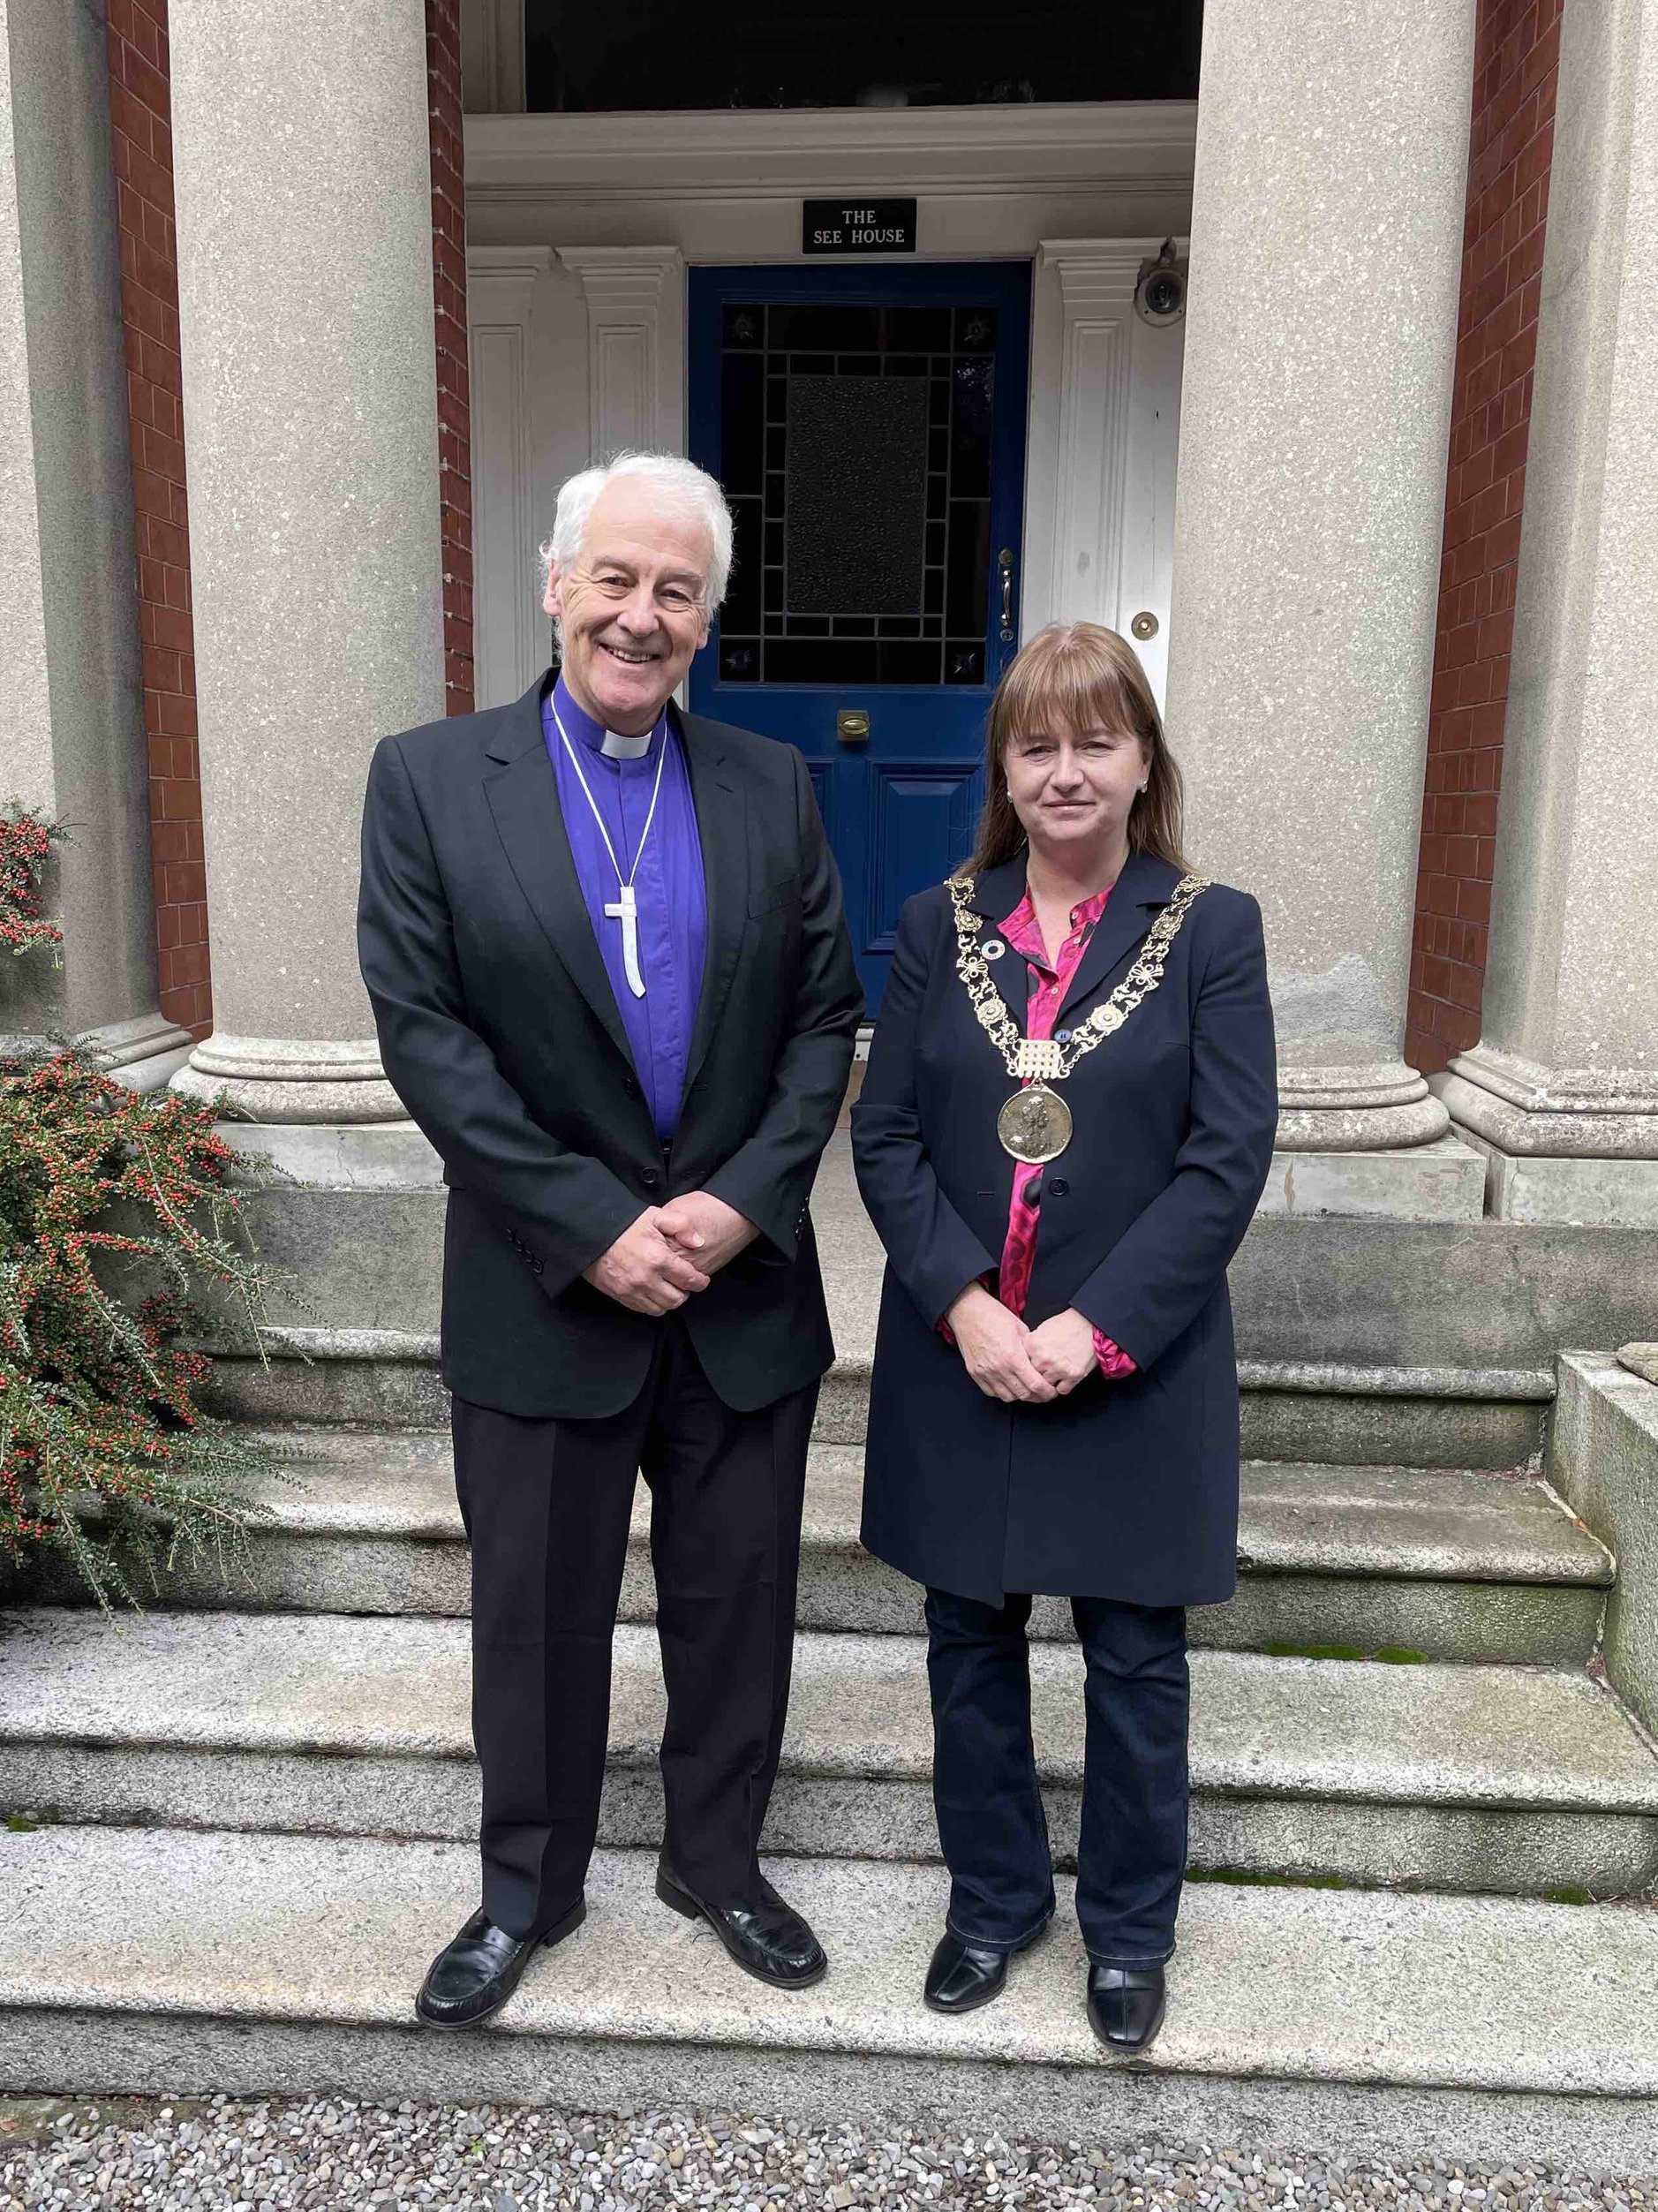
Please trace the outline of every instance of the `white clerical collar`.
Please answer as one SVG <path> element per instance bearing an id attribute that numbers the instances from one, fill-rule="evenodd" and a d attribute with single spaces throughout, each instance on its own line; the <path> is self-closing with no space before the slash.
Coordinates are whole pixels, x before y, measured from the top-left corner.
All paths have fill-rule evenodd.
<path id="1" fill-rule="evenodd" d="M 648 752 L 656 732 L 655 728 L 640 736 L 631 736 L 606 729 L 599 750 L 605 757 L 622 759 L 640 759 Z"/>

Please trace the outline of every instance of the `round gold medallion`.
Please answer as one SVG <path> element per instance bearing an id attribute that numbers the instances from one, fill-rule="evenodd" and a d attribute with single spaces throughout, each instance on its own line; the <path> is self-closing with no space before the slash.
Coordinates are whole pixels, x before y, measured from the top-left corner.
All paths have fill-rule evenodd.
<path id="1" fill-rule="evenodd" d="M 1036 1083 L 1016 1091 L 1006 1100 L 998 1117 L 998 1134 L 1002 1146 L 1012 1157 L 1023 1162 L 1045 1164 L 1061 1155 L 1071 1140 L 1073 1126 L 1070 1110 L 1061 1097 L 1044 1084 Z"/>

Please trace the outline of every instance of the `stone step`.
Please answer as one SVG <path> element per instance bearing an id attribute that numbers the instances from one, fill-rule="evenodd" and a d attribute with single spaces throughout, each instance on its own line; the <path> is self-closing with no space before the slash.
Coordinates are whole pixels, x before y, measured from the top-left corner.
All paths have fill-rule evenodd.
<path id="1" fill-rule="evenodd" d="M 1519 1471 L 1541 1466 L 1547 1410 L 1556 1391 L 1553 1367 L 1406 1366 L 1245 1358 L 1240 1362 L 1241 1438 L 1246 1455 L 1271 1461 Z M 284 1324 L 267 1331 L 265 1360 L 249 1355 L 245 1338 L 205 1338 L 202 1348 L 216 1354 L 203 1398 L 210 1411 L 246 1422 L 438 1428 L 448 1423 L 448 1399 L 440 1379 L 437 1333 L 388 1328 L 315 1327 Z M 862 1445 L 867 1426 L 871 1323 L 867 1317 L 849 1334 L 836 1322 L 839 1355 L 823 1381 L 813 1434 L 820 1443 Z M 831 1311 L 848 1301 L 831 1281 Z"/>
<path id="2" fill-rule="evenodd" d="M 1606 1550 L 1535 1480 L 1472 1471 L 1250 1462 L 1242 1470 L 1240 1591 L 1229 1605 L 1192 1609 L 1189 1629 L 1195 1644 L 1228 1649 L 1335 1649 L 1350 1657 L 1400 1649 L 1442 1659 L 1581 1665 L 1594 1650 L 1612 1564 Z M 417 1431 L 320 1429 L 268 1432 L 285 1457 L 284 1476 L 262 1491 L 271 1518 L 257 1536 L 259 1587 L 224 1586 L 213 1573 L 181 1570 L 163 1593 L 166 1604 L 352 1612 L 465 1613 L 470 1608 L 470 1577 L 447 1435 Z M 803 1628 L 915 1634 L 922 1626 L 918 1588 L 863 1551 L 857 1540 L 863 1456 L 856 1447 L 816 1445 L 810 1461 L 798 1617 Z M 641 1483 L 621 1604 L 623 1619 L 653 1619 L 654 1596 L 648 1552 L 648 1497 Z M 1033 1632 L 1043 1638 L 1071 1636 L 1068 1606 L 1044 1600 Z M 74 1580 L 63 1570 L 42 1595 L 73 1603 Z"/>
<path id="3" fill-rule="evenodd" d="M 14 1613 L 0 1656 L 0 1804 L 72 1820 L 465 1838 L 477 1833 L 477 1776 L 471 1752 L 467 1624 L 451 1619 L 157 1613 L 112 1628 L 96 1613 L 42 1608 Z M 1200 1868 L 1539 1894 L 1564 1885 L 1617 1896 L 1658 1884 L 1658 1763 L 1612 1695 L 1589 1675 L 1544 1669 L 1338 1662 L 1203 1650 L 1194 1654 L 1192 1863 Z M 921 1860 L 936 1856 L 924 1649 L 919 1639 L 805 1634 L 798 1638 L 789 1726 L 767 1834 L 771 1848 L 813 1855 Z M 656 1758 L 664 1707 L 653 1631 L 629 1625 L 617 1630 L 604 1840 L 628 1848 L 655 1845 L 662 1823 Z M 1032 1650 L 1033 1718 L 1057 1852 L 1074 1857 L 1082 1754 L 1081 1657 L 1074 1645 L 1048 1643 Z"/>
<path id="4" fill-rule="evenodd" d="M 832 2122 L 849 2112 L 896 2125 L 934 2112 L 977 2134 L 990 2125 L 1055 2140 L 1276 2144 L 1373 2157 L 1421 2154 L 1647 2172 L 1658 2126 L 1658 2042 L 1650 2031 L 1658 1921 L 1651 1912 L 1499 1899 L 1198 1884 L 1187 1891 L 1164 2030 L 1146 2061 L 1111 2060 L 1092 2042 L 1081 2007 L 1084 1965 L 1065 1881 L 1052 1939 L 1017 1962 L 1000 2001 L 958 2020 L 927 2013 L 918 1990 L 946 1901 L 941 1869 L 843 1860 L 774 1862 L 772 1875 L 815 1923 L 833 1961 L 827 1979 L 806 1993 L 777 1992 L 738 1973 L 707 1930 L 667 1912 L 652 1897 L 651 1854 L 600 1853 L 588 1878 L 588 1920 L 570 1940 L 535 1960 L 494 2027 L 445 2037 L 416 2029 L 410 2004 L 427 1962 L 475 1902 L 477 1869 L 464 1846 L 371 1839 L 65 1828 L 0 1836 L 0 2085 L 5 2091 L 338 2094 L 380 2100 L 553 2103 L 586 2110 L 720 2108 Z"/>
<path id="5" fill-rule="evenodd" d="M 1473 1156 L 1434 1166 L 1431 1145 L 1406 1155 L 1279 1155 L 1268 1197 L 1231 1271 L 1241 1369 L 1243 1449 L 1253 1459 L 1510 1469 L 1536 1463 L 1558 1344 L 1623 1341 L 1641 1325 L 1647 1255 L 1632 1249 L 1617 1263 L 1624 1325 L 1596 1291 L 1597 1270 L 1574 1239 L 1516 1234 L 1514 1226 L 1455 1218 L 1401 1219 L 1389 1201 L 1375 1218 L 1356 1188 L 1369 1178 L 1478 1174 Z M 249 1194 L 250 1226 L 270 1260 L 295 1269 L 306 1288 L 305 1311 L 275 1302 L 268 1366 L 250 1356 L 237 1315 L 210 1385 L 217 1408 L 244 1418 L 443 1425 L 448 1411 L 438 1372 L 438 1307 L 443 1195 L 431 1153 L 424 1168 L 383 1155 L 424 1141 L 408 1132 L 347 1132 L 344 1158 L 339 1132 L 298 1132 L 277 1145 L 300 1181 Z M 810 1201 L 838 1356 L 820 1394 L 817 1435 L 825 1443 L 862 1443 L 885 1256 L 858 1197 L 845 1132 L 825 1151 Z M 276 1139 L 255 1131 L 255 1149 Z"/>

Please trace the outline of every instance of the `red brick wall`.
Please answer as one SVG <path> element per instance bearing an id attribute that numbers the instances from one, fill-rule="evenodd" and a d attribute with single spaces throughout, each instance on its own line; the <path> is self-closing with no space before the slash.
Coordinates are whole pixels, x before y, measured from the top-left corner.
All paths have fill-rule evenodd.
<path id="1" fill-rule="evenodd" d="M 426 0 L 440 445 L 447 712 L 470 713 L 474 705 L 471 520 L 463 173 L 459 17 L 461 0 Z"/>
<path id="2" fill-rule="evenodd" d="M 1435 1073 L 1480 1036 L 1482 993 L 1552 142 L 1561 0 L 1479 0 L 1456 370 L 1406 1051 L 1413 1066 Z"/>
<path id="3" fill-rule="evenodd" d="M 109 0 L 108 37 L 137 552 L 144 709 L 149 755 L 152 850 L 162 1013 L 200 1038 L 211 1026 L 207 920 L 202 839 L 174 221 L 166 0 Z"/>

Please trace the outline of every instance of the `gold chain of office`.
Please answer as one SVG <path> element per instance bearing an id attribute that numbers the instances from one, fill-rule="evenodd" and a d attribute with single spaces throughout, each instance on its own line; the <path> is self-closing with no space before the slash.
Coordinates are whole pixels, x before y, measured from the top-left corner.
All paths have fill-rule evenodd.
<path id="1" fill-rule="evenodd" d="M 1081 1022 L 1066 1041 L 1024 1038 L 996 986 L 978 941 L 983 919 L 969 907 L 976 883 L 970 877 L 955 877 L 948 881 L 957 940 L 956 966 L 977 1020 L 1004 1059 L 1008 1073 L 1026 1086 L 1006 1102 L 997 1123 L 1002 1146 L 1016 1159 L 1045 1163 L 1059 1156 L 1070 1141 L 1073 1122 L 1067 1105 L 1049 1085 L 1069 1076 L 1081 1058 L 1121 1027 L 1132 1012 L 1161 982 L 1168 949 L 1182 926 L 1191 905 L 1213 880 L 1194 873 L 1184 875 L 1151 928 L 1137 959 L 1104 1002 Z"/>

